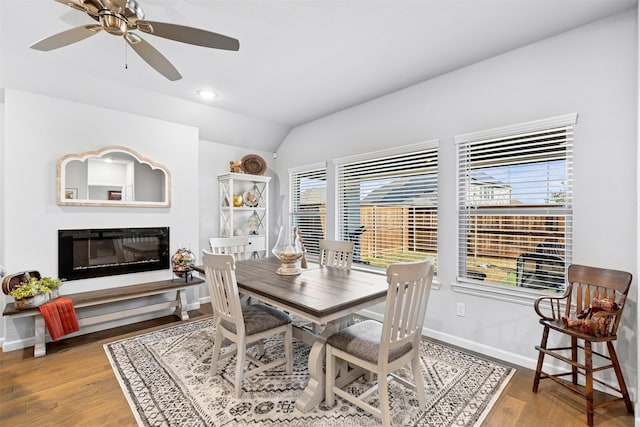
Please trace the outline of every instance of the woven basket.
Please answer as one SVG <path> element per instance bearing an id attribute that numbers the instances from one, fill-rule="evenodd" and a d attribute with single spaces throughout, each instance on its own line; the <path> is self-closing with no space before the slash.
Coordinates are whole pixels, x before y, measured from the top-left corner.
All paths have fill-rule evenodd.
<path id="1" fill-rule="evenodd" d="M 2 283 L 2 289 L 5 295 L 9 295 L 12 290 L 18 287 L 23 280 L 25 274 L 27 274 L 31 277 L 34 277 L 41 280 L 41 274 L 37 271 L 23 271 L 21 272 L 5 276 Z"/>

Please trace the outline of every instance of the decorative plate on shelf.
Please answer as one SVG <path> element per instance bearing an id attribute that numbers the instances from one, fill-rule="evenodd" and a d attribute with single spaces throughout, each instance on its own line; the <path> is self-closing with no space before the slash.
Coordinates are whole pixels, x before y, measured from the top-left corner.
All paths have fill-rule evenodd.
<path id="1" fill-rule="evenodd" d="M 250 154 L 243 157 L 241 161 L 241 167 L 247 174 L 258 175 L 263 175 L 267 168 L 267 164 L 263 158 L 255 154 Z"/>
<path id="2" fill-rule="evenodd" d="M 258 198 L 254 193 L 250 191 L 246 191 L 243 195 L 244 205 L 248 207 L 257 207 L 259 203 L 259 199 Z"/>

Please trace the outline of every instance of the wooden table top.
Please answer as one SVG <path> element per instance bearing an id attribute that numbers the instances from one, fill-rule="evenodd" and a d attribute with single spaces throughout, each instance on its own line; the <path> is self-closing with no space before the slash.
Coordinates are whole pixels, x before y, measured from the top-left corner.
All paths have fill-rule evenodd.
<path id="1" fill-rule="evenodd" d="M 386 276 L 355 270 L 344 270 L 310 263 L 308 269 L 303 269 L 301 275 L 289 276 L 280 275 L 275 272 L 280 265 L 280 261 L 275 257 L 236 261 L 236 276 L 239 289 L 247 293 L 274 303 L 285 309 L 292 309 L 318 320 L 326 321 L 338 313 L 385 301 L 388 286 Z"/>

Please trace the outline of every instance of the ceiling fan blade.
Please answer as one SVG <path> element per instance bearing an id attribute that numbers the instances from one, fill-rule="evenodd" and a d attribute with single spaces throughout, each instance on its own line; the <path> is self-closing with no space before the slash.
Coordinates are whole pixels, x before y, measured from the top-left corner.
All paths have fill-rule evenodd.
<path id="1" fill-rule="evenodd" d="M 152 21 L 138 20 L 136 23 L 138 29 L 146 33 L 165 38 L 189 44 L 212 48 L 236 51 L 239 51 L 239 41 L 233 38 L 212 32 L 195 28 L 173 24 Z"/>
<path id="2" fill-rule="evenodd" d="M 103 29 L 99 24 L 89 24 L 87 25 L 79 26 L 43 39 L 36 42 L 31 45 L 30 48 L 43 51 L 48 51 L 62 47 L 85 39 L 96 34 Z"/>
<path id="3" fill-rule="evenodd" d="M 85 13 L 81 14 L 73 10 L 67 10 L 58 18 L 70 27 L 74 27 L 82 25 L 86 25 L 92 23 L 91 19 L 93 19 L 91 15 Z"/>
<path id="4" fill-rule="evenodd" d="M 90 15 L 94 17 L 98 17 L 98 12 L 101 8 L 100 4 L 97 5 L 90 1 L 78 0 L 54 0 L 60 3 L 82 12 L 88 13 Z"/>
<path id="5" fill-rule="evenodd" d="M 124 37 L 126 41 L 139 56 L 153 68 L 168 79 L 174 81 L 181 79 L 182 77 L 176 68 L 156 49 L 136 34 L 132 33 L 127 33 Z"/>

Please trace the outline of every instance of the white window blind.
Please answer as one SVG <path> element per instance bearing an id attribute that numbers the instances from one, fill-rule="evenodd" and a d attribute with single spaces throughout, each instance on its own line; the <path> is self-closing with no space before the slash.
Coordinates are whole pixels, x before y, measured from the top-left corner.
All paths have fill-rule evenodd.
<path id="1" fill-rule="evenodd" d="M 310 259 L 317 259 L 319 254 L 319 241 L 325 237 L 326 223 L 326 193 L 327 171 L 325 162 L 289 170 L 289 184 L 290 226 L 299 226 L 307 254 Z"/>
<path id="2" fill-rule="evenodd" d="M 340 240 L 355 241 L 354 263 L 368 264 L 373 267 L 384 268 L 393 262 L 410 261 L 432 256 L 437 263 L 438 141 L 432 141 L 387 151 L 336 160 L 336 226 Z"/>
<path id="3" fill-rule="evenodd" d="M 460 280 L 483 281 L 487 283 L 533 289 L 558 291 L 564 288 L 566 267 L 570 264 L 572 251 L 573 209 L 572 205 L 573 129 L 577 116 L 572 114 L 486 131 L 456 136 L 455 140 L 458 148 L 459 226 L 458 275 Z"/>

